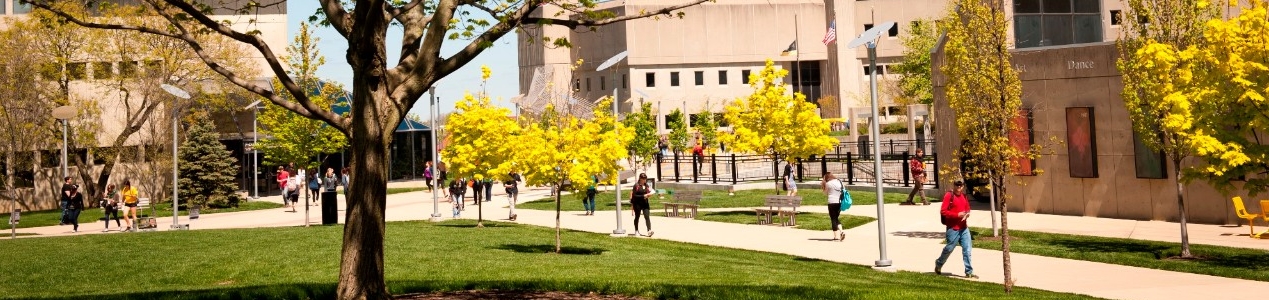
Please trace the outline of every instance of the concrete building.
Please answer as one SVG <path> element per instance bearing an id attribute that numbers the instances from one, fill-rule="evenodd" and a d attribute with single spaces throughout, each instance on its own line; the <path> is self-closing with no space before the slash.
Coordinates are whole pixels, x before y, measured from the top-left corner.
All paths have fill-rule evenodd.
<path id="1" fill-rule="evenodd" d="M 162 63 L 154 58 L 140 57 L 114 58 L 87 52 L 74 54 L 74 59 L 59 66 L 61 73 L 58 78 L 67 78 L 70 105 L 81 111 L 96 111 L 91 117 L 80 117 L 70 120 L 72 126 L 81 125 L 95 128 L 98 147 L 114 146 L 114 140 L 128 125 L 126 119 L 127 104 L 132 104 L 131 109 L 136 110 L 136 103 L 124 103 L 121 89 L 104 82 L 117 79 L 121 82 L 128 81 L 133 96 L 145 93 L 149 97 L 171 97 L 157 87 L 162 78 L 149 78 L 149 72 Z M 18 188 L 12 195 L 19 200 L 16 206 L 28 210 L 50 209 L 57 207 L 54 196 L 61 181 L 60 157 L 60 135 L 56 143 L 23 155 L 35 161 L 30 165 L 2 166 L 20 171 Z M 262 7 L 250 14 L 242 14 L 228 8 L 246 5 L 246 1 L 218 2 L 211 18 L 229 22 L 234 29 L 241 31 L 258 31 L 277 56 L 285 56 L 289 40 L 287 34 L 287 8 L 285 4 Z M 223 112 L 214 117 L 222 136 L 222 141 L 239 161 L 241 172 L 239 186 L 248 189 L 252 159 L 246 150 L 249 139 L 253 139 L 252 111 Z M 155 151 L 153 146 L 155 142 L 171 147 L 171 109 L 159 106 L 142 125 L 146 128 L 133 135 L 123 143 L 123 149 L 110 149 L 130 154 Z M 160 185 L 171 177 L 170 166 L 165 173 L 136 167 L 138 160 L 125 155 L 123 162 L 112 171 L 110 182 L 118 184 L 123 178 L 131 178 L 143 191 L 144 196 L 162 197 L 170 194 L 170 188 L 166 191 L 146 184 Z M 7 28 L 11 22 L 25 19 L 33 10 L 32 6 L 17 0 L 0 0 L 0 29 Z M 267 76 L 272 74 L 261 55 L 253 52 L 249 52 L 246 66 L 256 68 L 258 76 Z M 73 163 L 69 165 L 71 175 L 84 171 L 97 173 L 102 171 L 101 162 L 112 157 L 87 157 L 88 161 L 95 161 L 92 170 L 78 170 Z M 248 97 L 231 98 L 232 106 L 243 107 L 255 100 Z M 6 212 L 15 206 L 0 199 L 0 212 Z M 71 157 L 86 157 L 87 151 L 72 148 Z M 191 91 L 201 83 L 183 81 Z M 116 1 L 120 3 L 136 3 L 129 1 Z M 11 53 L 5 53 L 0 55 L 22 55 Z M 203 92 L 217 93 L 214 89 Z M 48 78 L 46 73 L 39 78 Z"/>

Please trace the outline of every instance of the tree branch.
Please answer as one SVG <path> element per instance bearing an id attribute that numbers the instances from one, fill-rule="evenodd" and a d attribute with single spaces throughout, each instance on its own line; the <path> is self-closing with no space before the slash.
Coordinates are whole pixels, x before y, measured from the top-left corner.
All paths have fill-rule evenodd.
<path id="1" fill-rule="evenodd" d="M 340 0 L 320 0 L 320 3 L 327 20 L 330 24 L 342 37 L 347 38 L 351 29 L 354 24 L 347 12 L 343 7 Z"/>
<path id="2" fill-rule="evenodd" d="M 550 18 L 527 17 L 521 19 L 525 23 L 535 23 L 547 25 L 556 25 L 563 26 L 573 29 L 582 26 L 598 26 L 659 15 L 669 15 L 673 12 L 680 9 L 697 5 L 712 0 L 692 0 L 692 2 L 666 7 L 656 10 L 633 15 L 620 16 L 602 19 L 594 20 L 581 19 L 577 20 L 569 20 Z"/>

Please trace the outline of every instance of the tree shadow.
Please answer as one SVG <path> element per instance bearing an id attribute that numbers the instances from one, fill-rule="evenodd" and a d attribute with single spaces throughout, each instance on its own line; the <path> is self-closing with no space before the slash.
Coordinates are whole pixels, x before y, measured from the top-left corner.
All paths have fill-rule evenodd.
<path id="1" fill-rule="evenodd" d="M 1180 245 L 1156 244 L 1149 244 L 1137 242 L 1111 241 L 1054 240 L 1049 243 L 1075 251 L 1133 253 L 1144 253 L 1152 256 L 1158 260 L 1169 259 L 1180 255 Z M 1207 251 L 1200 248 L 1191 250 L 1196 259 L 1188 260 L 1174 260 L 1194 264 L 1218 267 L 1262 271 L 1269 270 L 1269 252 L 1253 254 L 1232 254 L 1215 251 Z"/>
<path id="2" fill-rule="evenodd" d="M 541 244 L 534 245 L 512 244 L 505 244 L 491 248 L 493 249 L 506 250 L 522 253 L 555 253 L 555 245 Z M 600 248 L 588 248 L 568 246 L 563 246 L 560 250 L 560 254 L 581 255 L 599 255 L 608 250 Z"/>
<path id="3" fill-rule="evenodd" d="M 894 232 L 890 234 L 894 236 L 914 238 L 937 239 L 946 239 L 946 232 L 930 232 L 908 231 L 902 231 L 900 232 Z"/>

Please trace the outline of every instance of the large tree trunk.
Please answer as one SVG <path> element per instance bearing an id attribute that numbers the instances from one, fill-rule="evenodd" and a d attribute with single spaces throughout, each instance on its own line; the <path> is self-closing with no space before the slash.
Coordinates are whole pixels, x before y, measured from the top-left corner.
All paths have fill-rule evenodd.
<path id="1" fill-rule="evenodd" d="M 1188 236 L 1187 223 L 1187 215 L 1183 193 L 1184 191 L 1184 187 L 1180 177 L 1181 175 L 1180 165 L 1181 161 L 1180 158 L 1173 158 L 1174 168 L 1174 174 L 1176 181 L 1176 193 L 1179 211 L 1181 236 L 1181 249 L 1180 258 L 1192 258 Z"/>
<path id="2" fill-rule="evenodd" d="M 389 162 L 388 147 L 391 142 L 392 132 L 403 116 L 403 109 L 389 96 L 391 92 L 385 75 L 385 36 L 387 25 L 383 12 L 373 9 L 361 9 L 353 11 L 358 24 L 348 34 L 349 47 L 346 57 L 354 74 L 351 119 L 348 135 L 351 152 L 350 191 L 346 196 L 346 215 L 337 299 L 390 299 L 384 276 L 384 262 L 385 212 Z"/>

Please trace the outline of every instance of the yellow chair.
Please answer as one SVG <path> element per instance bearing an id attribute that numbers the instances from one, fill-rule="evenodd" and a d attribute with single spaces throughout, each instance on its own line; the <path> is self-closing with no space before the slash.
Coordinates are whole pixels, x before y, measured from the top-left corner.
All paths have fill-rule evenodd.
<path id="1" fill-rule="evenodd" d="M 1247 211 L 1241 197 L 1235 195 L 1232 199 L 1237 217 L 1247 220 L 1250 227 L 1250 236 L 1253 238 L 1258 238 L 1259 234 L 1255 233 L 1254 228 L 1254 220 L 1259 217 L 1265 217 L 1264 206 L 1269 200 L 1262 200 L 1262 212 L 1259 214 L 1252 214 Z"/>
<path id="2" fill-rule="evenodd" d="M 1264 221 L 1269 225 L 1269 200 L 1260 200 L 1261 208 L 1261 216 Z M 1258 235 L 1262 238 L 1266 237 L 1266 233 L 1269 233 L 1269 230 L 1264 231 Z"/>

